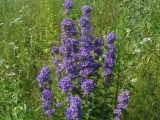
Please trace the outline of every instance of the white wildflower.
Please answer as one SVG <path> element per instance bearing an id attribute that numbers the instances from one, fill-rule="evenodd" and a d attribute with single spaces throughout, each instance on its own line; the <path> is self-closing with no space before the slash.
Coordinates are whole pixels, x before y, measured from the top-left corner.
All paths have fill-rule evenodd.
<path id="1" fill-rule="evenodd" d="M 140 44 L 144 44 L 148 42 L 151 42 L 151 38 L 150 37 L 148 38 L 144 38 L 140 43 Z"/>
<path id="2" fill-rule="evenodd" d="M 138 79 L 134 78 L 132 79 L 131 80 L 132 84 L 133 83 L 137 82 L 137 80 Z"/>

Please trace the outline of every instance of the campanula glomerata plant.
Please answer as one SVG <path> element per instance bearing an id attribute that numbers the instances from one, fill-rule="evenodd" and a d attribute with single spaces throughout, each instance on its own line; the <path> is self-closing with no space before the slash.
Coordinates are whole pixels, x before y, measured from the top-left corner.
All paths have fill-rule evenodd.
<path id="1" fill-rule="evenodd" d="M 61 46 L 55 46 L 52 48 L 52 52 L 54 55 L 54 65 L 56 69 L 55 73 L 58 81 L 56 88 L 61 90 L 61 94 L 64 96 L 62 102 L 66 101 L 64 106 L 62 103 L 56 101 L 56 95 L 55 97 L 52 91 L 51 86 L 52 81 L 50 75 L 51 72 L 48 67 L 43 67 L 40 73 L 37 78 L 38 84 L 42 90 L 42 97 L 43 101 L 42 108 L 46 116 L 53 117 L 57 114 L 61 114 L 56 110 L 61 108 L 65 108 L 65 111 L 61 110 L 63 119 L 76 120 L 89 119 L 93 118 L 92 114 L 98 114 L 97 110 L 105 114 L 98 118 L 104 120 L 109 114 L 113 114 L 115 116 L 115 120 L 121 119 L 122 110 L 126 109 L 128 104 L 129 96 L 129 91 L 123 91 L 118 98 L 119 103 L 115 109 L 111 108 L 109 110 L 113 112 L 104 113 L 103 109 L 96 107 L 103 104 L 101 102 L 106 100 L 104 91 L 109 90 L 109 87 L 114 79 L 114 75 L 113 73 L 116 66 L 116 47 L 114 43 L 118 38 L 116 34 L 110 32 L 106 37 L 106 41 L 101 38 L 97 38 L 92 34 L 93 28 L 90 22 L 92 7 L 85 5 L 82 8 L 82 15 L 78 22 L 79 30 L 78 32 L 75 22 L 72 19 L 68 17 L 73 7 L 73 2 L 70 0 L 66 0 L 64 3 L 64 13 L 65 17 L 61 24 Z M 95 101 L 97 94 L 105 98 L 101 101 Z M 115 103 L 111 102 L 114 97 L 108 98 L 106 99 L 112 99 L 107 101 L 110 106 L 114 106 Z M 92 108 L 88 107 L 92 105 Z M 105 49 L 107 46 L 107 50 Z"/>

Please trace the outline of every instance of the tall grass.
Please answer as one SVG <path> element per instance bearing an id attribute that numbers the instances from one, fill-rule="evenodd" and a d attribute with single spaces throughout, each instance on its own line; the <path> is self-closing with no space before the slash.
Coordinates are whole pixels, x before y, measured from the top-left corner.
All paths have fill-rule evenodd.
<path id="1" fill-rule="evenodd" d="M 60 42 L 60 24 L 63 18 L 63 10 L 62 5 L 63 1 L 57 0 L 0 0 L 0 79 L 0 119 L 5 120 L 18 120 L 22 119 L 26 120 L 49 119 L 43 115 L 43 112 L 40 107 L 41 102 L 40 95 L 36 80 L 36 76 L 39 70 L 42 66 L 49 65 L 54 70 L 52 63 L 52 56 L 49 49 L 54 45 L 58 45 Z M 99 36 L 104 36 L 109 31 L 114 31 L 119 35 L 119 39 L 117 43 L 118 49 L 118 53 L 115 85 L 118 91 L 121 87 L 130 88 L 132 95 L 128 111 L 124 114 L 124 120 L 160 120 L 160 80 L 159 76 L 160 66 L 160 20 L 160 4 L 159 0 L 146 0 L 142 1 L 134 0 L 123 0 L 119 1 L 115 0 L 87 0 L 75 1 L 75 6 L 70 17 L 77 21 L 81 17 L 80 9 L 83 4 L 89 4 L 93 6 L 92 22 L 94 25 L 94 35 Z M 61 99 L 54 84 L 52 87 L 58 99 Z M 57 115 L 57 119 L 61 120 Z M 52 75 L 53 79 L 54 75 Z"/>

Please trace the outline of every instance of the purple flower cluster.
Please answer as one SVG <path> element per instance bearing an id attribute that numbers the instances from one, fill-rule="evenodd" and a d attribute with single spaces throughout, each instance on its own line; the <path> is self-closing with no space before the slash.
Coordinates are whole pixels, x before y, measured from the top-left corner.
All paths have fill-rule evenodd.
<path id="1" fill-rule="evenodd" d="M 112 75 L 112 71 L 116 62 L 115 60 L 116 58 L 116 49 L 114 45 L 115 40 L 117 40 L 117 36 L 113 33 L 109 33 L 107 36 L 107 40 L 108 50 L 106 53 L 105 63 L 104 70 L 104 75 L 107 76 L 107 79 L 110 80 Z M 111 81 L 106 81 L 106 83 L 110 82 Z"/>
<path id="2" fill-rule="evenodd" d="M 64 11 L 65 16 L 66 15 L 70 13 L 70 9 L 73 7 L 73 3 L 72 0 L 65 0 L 64 4 L 63 5 L 65 10 Z"/>
<path id="3" fill-rule="evenodd" d="M 42 98 L 44 101 L 44 102 L 41 107 L 42 107 L 43 110 L 45 110 L 45 114 L 48 116 L 53 116 L 55 112 L 55 110 L 51 110 L 51 108 L 53 105 L 53 98 L 54 96 L 50 87 L 49 86 L 51 82 L 52 84 L 52 81 L 50 75 L 50 69 L 47 67 L 43 67 L 41 70 L 41 71 L 37 78 L 39 86 L 43 89 L 42 94 Z"/>
<path id="4" fill-rule="evenodd" d="M 69 108 L 65 111 L 65 115 L 66 115 L 68 119 L 79 120 L 81 120 L 82 111 L 81 108 L 81 98 L 77 96 L 69 96 L 69 99 L 68 97 L 70 104 Z"/>
<path id="5" fill-rule="evenodd" d="M 72 82 L 70 78 L 68 77 L 66 77 L 64 78 L 58 82 L 58 86 L 61 87 L 62 91 L 62 93 L 67 93 L 69 90 L 73 90 L 74 86 L 73 87 Z"/>
<path id="6" fill-rule="evenodd" d="M 57 103 L 56 106 L 56 108 L 60 108 L 64 106 L 63 105 L 62 103 Z"/>
<path id="7" fill-rule="evenodd" d="M 54 55 L 54 60 L 53 62 L 56 68 L 56 76 L 58 80 L 57 86 L 61 89 L 63 96 L 68 96 L 66 102 L 69 106 L 65 112 L 66 117 L 70 120 L 82 120 L 82 102 L 81 98 L 87 97 L 92 99 L 92 95 L 90 98 L 89 96 L 94 90 L 96 86 L 96 82 L 98 83 L 100 82 L 93 80 L 97 78 L 101 80 L 100 74 L 102 65 L 104 64 L 99 61 L 103 60 L 103 52 L 104 46 L 103 39 L 99 38 L 95 38 L 92 34 L 92 30 L 93 28 L 90 22 L 91 13 L 92 9 L 91 7 L 86 5 L 82 7 L 82 16 L 79 20 L 80 34 L 77 33 L 75 24 L 73 20 L 69 18 L 67 18 L 69 13 L 73 6 L 72 0 L 65 0 L 64 5 L 63 3 L 64 9 L 64 13 L 66 17 L 61 23 L 61 32 L 62 30 L 61 39 L 61 46 L 58 47 L 56 46 L 52 48 L 52 52 Z M 41 107 L 45 111 L 45 115 L 49 116 L 53 116 L 55 114 L 55 110 L 60 109 L 64 105 L 57 100 L 56 100 L 54 95 L 51 89 L 50 85 L 52 82 L 50 75 L 50 71 L 48 67 L 43 67 L 40 73 L 37 78 L 38 84 L 42 89 L 42 95 L 43 103 Z M 107 36 L 107 42 L 108 50 L 106 53 L 104 69 L 104 75 L 107 81 L 111 80 L 112 76 L 113 76 L 112 72 L 115 65 L 116 53 L 116 49 L 114 43 L 117 37 L 114 33 L 109 33 Z M 129 91 L 124 90 L 118 98 L 119 103 L 116 107 L 114 112 L 115 116 L 115 120 L 120 120 L 121 118 L 122 110 L 125 110 L 128 106 L 129 95 Z M 52 109 L 54 105 L 55 109 Z M 99 88 L 102 89 L 104 88 Z"/>
<path id="8" fill-rule="evenodd" d="M 89 6 L 83 6 L 82 9 L 83 16 L 81 17 L 79 21 L 79 25 L 81 29 L 81 34 L 84 35 L 89 35 L 92 29 L 92 28 L 89 21 L 91 14 L 91 10 L 93 9 Z"/>
<path id="9" fill-rule="evenodd" d="M 103 44 L 103 40 L 101 39 L 95 39 L 92 35 L 91 33 L 92 27 L 90 23 L 91 12 L 92 8 L 89 6 L 83 6 L 82 9 L 83 16 L 80 18 L 79 23 L 80 28 L 81 32 L 81 36 L 79 37 L 80 43 L 79 58 L 80 56 L 79 68 L 80 72 L 79 73 L 83 78 L 81 88 L 83 89 L 84 93 L 85 96 L 89 95 L 92 91 L 93 93 L 94 88 L 94 84 L 93 80 L 86 80 L 89 76 L 94 75 L 96 75 L 96 71 L 98 71 L 101 66 L 102 65 L 98 62 L 96 62 L 103 53 L 101 47 L 102 49 Z"/>
<path id="10" fill-rule="evenodd" d="M 42 92 L 42 98 L 46 101 L 51 101 L 53 98 L 53 92 L 52 94 L 51 88 L 45 88 Z"/>
<path id="11" fill-rule="evenodd" d="M 93 80 L 89 80 L 91 79 L 83 81 L 82 85 L 81 86 L 82 90 L 84 91 L 84 95 L 89 95 L 94 89 L 94 84 Z"/>
<path id="12" fill-rule="evenodd" d="M 119 96 L 118 97 L 118 101 L 119 103 L 117 105 L 115 110 L 114 111 L 115 116 L 114 120 L 121 120 L 122 113 L 122 109 L 123 110 L 127 109 L 128 105 L 129 97 L 130 99 L 130 94 L 129 90 L 123 90 Z"/>
<path id="13" fill-rule="evenodd" d="M 102 48 L 103 44 L 103 40 L 100 38 L 99 38 L 95 40 L 94 47 L 94 52 L 96 53 L 96 57 L 98 57 L 102 55 L 103 55 L 103 51 Z"/>
<path id="14" fill-rule="evenodd" d="M 55 56 L 53 64 L 54 63 L 57 67 L 59 63 L 59 56 L 58 58 L 59 51 L 59 47 L 55 46 L 52 48 L 52 52 Z"/>
<path id="15" fill-rule="evenodd" d="M 91 10 L 92 10 L 91 6 L 86 6 L 86 5 L 82 7 L 82 12 L 84 16 L 89 17 L 91 16 Z"/>
<path id="16" fill-rule="evenodd" d="M 92 27 L 90 23 L 91 12 L 92 8 L 89 6 L 83 6 L 82 8 L 82 12 L 83 16 L 81 17 L 79 21 L 80 31 L 80 35 L 77 40 L 77 34 L 76 27 L 74 21 L 69 18 L 65 18 L 62 22 L 61 25 L 61 29 L 62 33 L 61 36 L 61 40 L 62 46 L 58 47 L 54 47 L 52 48 L 52 52 L 55 56 L 54 64 L 57 66 L 56 75 L 58 79 L 58 85 L 60 88 L 62 93 L 68 95 L 69 108 L 65 111 L 65 115 L 66 115 L 68 119 L 79 120 L 82 118 L 81 99 L 79 96 L 72 96 L 72 94 L 77 94 L 75 93 L 81 94 L 81 90 L 79 91 L 78 87 L 81 87 L 84 96 L 88 96 L 94 91 L 95 85 L 94 80 L 95 76 L 99 77 L 99 70 L 102 66 L 100 62 L 98 62 L 102 59 L 98 59 L 103 55 L 103 46 L 104 44 L 102 39 L 100 38 L 95 38 L 92 34 Z M 107 35 L 107 44 L 109 49 L 107 53 L 106 52 L 105 64 L 104 75 L 106 76 L 110 76 L 112 75 L 112 71 L 115 64 L 115 54 L 116 50 L 115 49 L 114 42 L 117 38 L 116 34 L 111 33 Z M 42 97 L 46 102 L 41 106 L 45 110 L 49 110 L 45 112 L 49 116 L 55 112 L 50 110 L 51 106 L 53 106 L 53 102 L 50 101 L 53 100 L 53 94 L 52 94 L 50 89 L 46 87 L 42 93 Z M 70 10 L 73 6 L 73 4 L 71 0 L 65 0 L 64 4 L 65 14 L 69 14 Z M 60 108 L 63 106 L 61 103 L 57 103 L 55 108 Z M 50 80 L 48 76 L 47 80 L 50 84 Z"/>
<path id="17" fill-rule="evenodd" d="M 56 46 L 52 48 L 52 53 L 57 54 L 59 53 L 59 48 Z"/>
<path id="18" fill-rule="evenodd" d="M 66 39 L 67 37 L 71 37 L 76 35 L 76 30 L 75 26 L 74 21 L 68 18 L 67 18 L 63 20 L 61 24 L 62 33 L 63 31 L 64 35 L 63 33 L 61 37 L 63 38 L 61 39 Z"/>
<path id="19" fill-rule="evenodd" d="M 43 110 L 45 110 L 45 115 L 49 116 L 53 116 L 55 112 L 55 110 L 52 110 L 53 102 L 53 97 L 54 97 L 52 92 L 50 88 L 45 88 L 42 92 L 42 97 L 44 101 L 44 102 L 41 107 L 42 107 Z"/>
<path id="20" fill-rule="evenodd" d="M 58 65 L 58 68 L 57 73 L 61 74 L 61 72 L 65 70 L 65 77 L 61 79 L 58 83 L 58 86 L 62 89 L 62 93 L 66 93 L 74 88 L 74 86 L 72 84 L 72 79 L 74 79 L 78 74 L 77 64 L 78 60 L 79 59 L 77 55 L 79 43 L 77 39 L 74 38 L 76 34 L 76 30 L 75 26 L 74 21 L 71 21 L 73 20 L 67 18 L 66 20 L 65 18 L 61 24 L 62 32 L 61 39 L 62 45 L 59 49 L 59 51 L 62 55 L 63 53 L 63 58 L 62 63 Z"/>
<path id="21" fill-rule="evenodd" d="M 46 88 L 50 83 L 51 85 L 52 81 L 50 75 L 50 69 L 47 67 L 43 67 L 41 70 L 40 74 L 37 76 L 38 85 L 43 88 Z"/>

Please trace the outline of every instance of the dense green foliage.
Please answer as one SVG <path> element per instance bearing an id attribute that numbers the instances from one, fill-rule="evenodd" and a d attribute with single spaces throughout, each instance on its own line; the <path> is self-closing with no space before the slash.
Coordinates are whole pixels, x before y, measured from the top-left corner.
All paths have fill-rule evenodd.
<path id="1" fill-rule="evenodd" d="M 39 87 L 37 85 L 36 77 L 41 67 L 47 65 L 51 67 L 54 72 L 54 68 L 52 62 L 53 58 L 50 51 L 51 47 L 60 43 L 60 24 L 63 18 L 63 9 L 62 5 L 63 1 L 57 0 L 0 0 L 0 120 L 39 120 L 50 119 L 43 115 L 43 112 L 40 107 L 41 103 Z M 94 26 L 94 35 L 98 37 L 105 36 L 109 31 L 113 31 L 119 36 L 119 40 L 117 41 L 118 53 L 117 63 L 115 73 L 116 78 L 113 86 L 114 86 L 117 91 L 122 88 L 127 88 L 131 90 L 132 95 L 128 109 L 124 115 L 124 120 L 160 120 L 160 49 L 160 0 L 78 0 L 74 0 L 75 4 L 71 17 L 76 21 L 81 15 L 80 10 L 82 5 L 89 4 L 93 6 L 92 19 L 92 23 Z M 58 100 L 62 100 L 58 90 L 57 91 L 56 80 L 53 73 L 52 76 L 55 82 L 52 87 L 55 94 L 58 98 Z M 60 116 L 56 118 L 52 119 L 61 120 Z"/>

